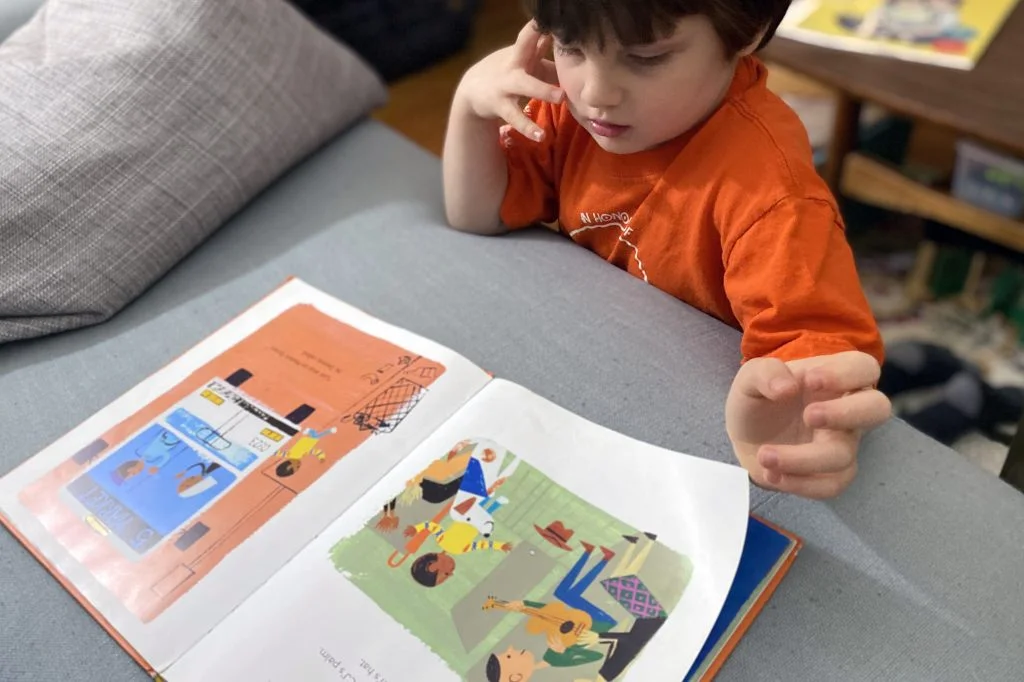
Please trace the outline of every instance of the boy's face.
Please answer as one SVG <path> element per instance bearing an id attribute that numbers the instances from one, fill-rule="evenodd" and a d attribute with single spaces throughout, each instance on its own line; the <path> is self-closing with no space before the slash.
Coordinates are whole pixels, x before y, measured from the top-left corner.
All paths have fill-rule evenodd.
<path id="1" fill-rule="evenodd" d="M 721 41 L 707 17 L 692 14 L 679 20 L 672 34 L 650 44 L 625 46 L 617 42 L 613 31 L 606 29 L 603 50 L 596 45 L 566 45 L 555 42 L 555 62 L 560 84 L 566 95 L 573 116 L 592 136 L 602 148 L 612 153 L 627 154 L 651 149 L 684 133 L 699 123 L 718 106 L 730 86 L 739 56 L 727 58 Z"/>

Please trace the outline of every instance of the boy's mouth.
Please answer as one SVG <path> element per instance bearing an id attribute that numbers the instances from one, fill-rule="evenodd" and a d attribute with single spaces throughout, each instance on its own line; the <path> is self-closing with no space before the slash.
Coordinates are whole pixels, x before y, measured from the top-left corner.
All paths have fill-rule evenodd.
<path id="1" fill-rule="evenodd" d="M 588 119 L 587 123 L 591 131 L 595 134 L 602 137 L 613 138 L 620 136 L 629 130 L 630 126 L 615 124 L 604 120 L 596 119 Z"/>

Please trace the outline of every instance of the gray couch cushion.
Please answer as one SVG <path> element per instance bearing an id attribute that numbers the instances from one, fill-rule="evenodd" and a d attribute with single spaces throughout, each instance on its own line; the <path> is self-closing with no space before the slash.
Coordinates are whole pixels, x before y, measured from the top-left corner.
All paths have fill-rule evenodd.
<path id="1" fill-rule="evenodd" d="M 10 446 L 0 448 L 0 476 L 199 341 L 293 274 L 377 316 L 450 346 L 503 378 L 518 382 L 591 420 L 643 440 L 711 459 L 732 460 L 723 425 L 723 402 L 738 361 L 739 333 L 667 296 L 548 231 L 527 231 L 502 238 L 475 237 L 445 229 L 438 161 L 380 125 L 366 121 L 277 183 L 134 305 L 104 325 L 12 346 L 0 355 L 0 427 Z M 858 479 L 838 501 L 818 502 L 752 490 L 753 510 L 801 535 L 807 544 L 779 589 L 723 668 L 716 681 L 1018 680 L 1024 663 L 1020 624 L 1024 597 L 1024 496 L 896 419 L 867 438 Z M 145 675 L 7 532 L 0 534 L 0 681 L 84 679 L 108 682 L 145 682 Z"/>
<path id="2" fill-rule="evenodd" d="M 52 0 L 0 47 L 0 343 L 100 322 L 117 312 L 188 253 L 278 175 L 387 97 L 381 80 L 353 52 L 312 25 L 291 6 L 280 0 Z"/>

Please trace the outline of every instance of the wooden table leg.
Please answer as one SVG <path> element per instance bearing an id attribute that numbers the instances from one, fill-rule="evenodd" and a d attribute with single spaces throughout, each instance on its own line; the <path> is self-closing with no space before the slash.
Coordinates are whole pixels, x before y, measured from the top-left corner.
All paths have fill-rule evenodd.
<path id="1" fill-rule="evenodd" d="M 913 305 L 917 305 L 930 297 L 930 284 L 939 250 L 938 243 L 926 240 L 919 244 L 917 252 L 913 266 L 905 282 L 904 290 L 907 301 Z"/>
<path id="2" fill-rule="evenodd" d="M 828 157 L 823 174 L 824 178 L 834 193 L 839 195 L 840 181 L 845 157 L 858 146 L 859 138 L 859 125 L 863 103 L 848 93 L 839 92 L 837 96 L 837 107 Z"/>

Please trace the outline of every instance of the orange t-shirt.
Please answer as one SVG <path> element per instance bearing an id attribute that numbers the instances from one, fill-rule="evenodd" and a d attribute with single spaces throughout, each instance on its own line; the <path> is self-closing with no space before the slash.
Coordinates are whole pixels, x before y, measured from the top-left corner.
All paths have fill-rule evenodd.
<path id="1" fill-rule="evenodd" d="M 743 330 L 742 360 L 769 355 L 787 360 L 848 350 L 862 350 L 882 361 L 883 349 L 877 326 L 862 290 L 839 210 L 832 194 L 814 168 L 807 134 L 797 115 L 766 87 L 767 70 L 756 57 L 742 59 L 724 102 L 705 122 L 680 137 L 651 150 L 631 155 L 617 155 L 604 151 L 573 118 L 566 105 L 531 101 L 525 111 L 547 134 L 540 144 L 514 132 L 502 139 L 508 162 L 508 188 L 500 210 L 501 221 L 510 229 L 557 221 L 561 232 L 610 262 L 687 303 Z"/>

